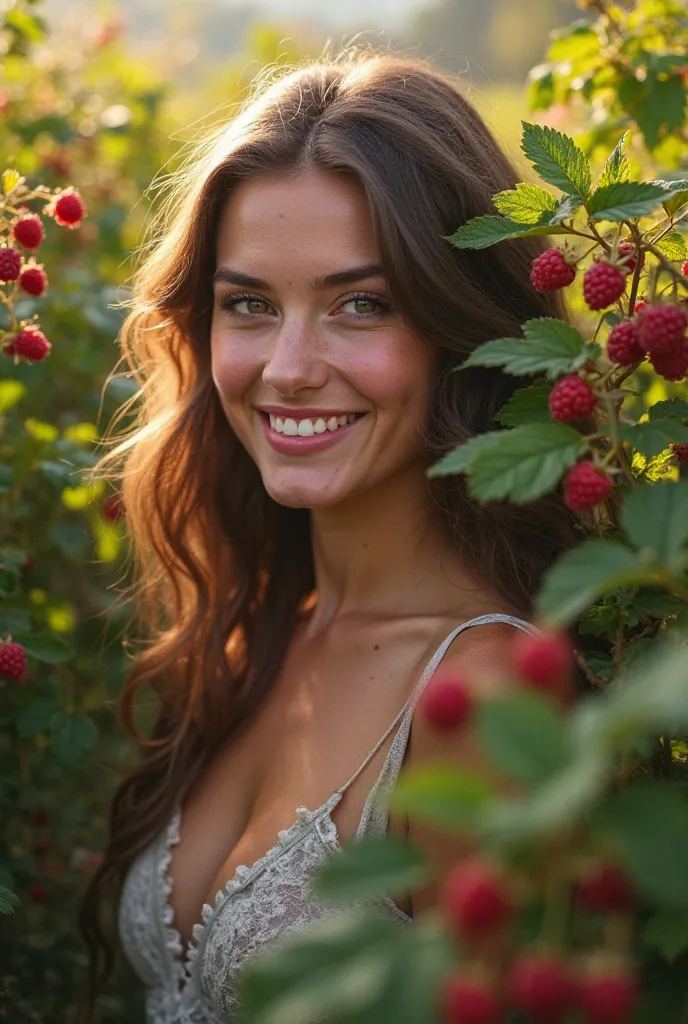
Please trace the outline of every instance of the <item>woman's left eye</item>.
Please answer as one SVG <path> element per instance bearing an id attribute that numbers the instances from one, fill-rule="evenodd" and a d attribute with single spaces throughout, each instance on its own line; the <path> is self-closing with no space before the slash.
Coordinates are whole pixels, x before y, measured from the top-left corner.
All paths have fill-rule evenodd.
<path id="1" fill-rule="evenodd" d="M 340 306 L 338 311 L 344 310 L 344 307 L 352 304 L 359 307 L 364 306 L 368 309 L 355 308 L 352 312 L 358 318 L 365 318 L 378 316 L 391 311 L 392 305 L 389 301 L 379 298 L 367 295 L 352 296 Z"/>

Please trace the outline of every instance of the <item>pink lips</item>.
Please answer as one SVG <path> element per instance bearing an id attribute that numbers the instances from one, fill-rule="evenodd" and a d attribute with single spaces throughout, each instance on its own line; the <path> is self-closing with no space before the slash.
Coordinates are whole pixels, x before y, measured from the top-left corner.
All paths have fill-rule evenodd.
<path id="1" fill-rule="evenodd" d="M 363 416 L 349 424 L 340 427 L 336 430 L 304 437 L 298 436 L 287 436 L 272 429 L 268 416 L 262 413 L 258 413 L 267 440 L 274 449 L 282 454 L 295 455 L 304 455 L 320 451 L 331 446 L 346 437 L 362 420 Z"/>

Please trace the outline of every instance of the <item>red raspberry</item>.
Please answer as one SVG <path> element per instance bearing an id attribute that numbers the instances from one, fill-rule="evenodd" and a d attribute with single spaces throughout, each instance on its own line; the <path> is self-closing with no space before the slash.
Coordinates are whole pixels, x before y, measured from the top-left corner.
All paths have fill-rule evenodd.
<path id="1" fill-rule="evenodd" d="M 27 664 L 27 657 L 25 649 L 21 644 L 9 642 L 9 643 L 0 644 L 0 677 L 11 680 L 21 680 L 25 677 Z"/>
<path id="2" fill-rule="evenodd" d="M 678 462 L 681 464 L 688 465 L 688 444 L 671 443 L 671 449 Z"/>
<path id="3" fill-rule="evenodd" d="M 37 249 L 40 245 L 44 237 L 43 225 L 40 217 L 36 214 L 29 214 L 18 219 L 13 227 L 13 234 L 16 241 L 25 248 L 31 250 Z"/>
<path id="4" fill-rule="evenodd" d="M 600 969 L 581 978 L 578 983 L 577 1002 L 587 1024 L 625 1024 L 638 1001 L 640 995 L 638 981 L 630 971 L 617 968 L 604 970 Z"/>
<path id="5" fill-rule="evenodd" d="M 13 342 L 10 342 L 3 345 L 3 354 L 8 357 L 11 357 L 15 355 L 15 350 Z"/>
<path id="6" fill-rule="evenodd" d="M 684 276 L 688 277 L 688 260 L 687 260 L 682 263 L 681 270 L 681 272 Z"/>
<path id="7" fill-rule="evenodd" d="M 623 366 L 627 366 L 644 359 L 645 351 L 640 340 L 636 324 L 630 320 L 624 320 L 612 326 L 607 343 L 607 355 L 610 360 Z"/>
<path id="8" fill-rule="evenodd" d="M 499 1024 L 502 1018 L 502 1008 L 500 999 L 494 992 L 493 987 L 489 987 L 484 983 L 457 975 L 453 975 L 446 980 L 441 990 L 440 999 L 442 1020 L 450 1024 Z"/>
<path id="9" fill-rule="evenodd" d="M 532 635 L 522 632 L 515 638 L 512 648 L 512 656 L 514 668 L 522 680 L 537 689 L 548 690 L 561 690 L 570 679 L 573 663 L 573 645 L 567 634 L 555 632 Z"/>
<path id="10" fill-rule="evenodd" d="M 44 903 L 46 899 L 46 891 L 44 886 L 40 883 L 34 883 L 28 887 L 28 894 L 30 901 L 37 903 Z"/>
<path id="11" fill-rule="evenodd" d="M 530 276 L 531 283 L 537 290 L 542 292 L 559 289 L 570 285 L 575 278 L 576 272 L 575 267 L 568 263 L 564 253 L 561 249 L 555 247 L 547 250 L 532 261 Z"/>
<path id="12" fill-rule="evenodd" d="M 32 296 L 39 296 L 43 294 L 47 288 L 48 282 L 47 276 L 42 266 L 37 265 L 28 267 L 22 271 L 19 280 L 19 284 L 23 291 Z"/>
<path id="13" fill-rule="evenodd" d="M 567 473 L 564 479 L 564 502 L 572 510 L 576 512 L 587 511 L 608 497 L 612 489 L 612 479 L 594 466 L 592 462 L 586 460 L 582 460 L 571 468 Z"/>
<path id="14" fill-rule="evenodd" d="M 15 353 L 33 362 L 39 362 L 46 358 L 52 347 L 51 344 L 40 330 L 33 328 L 28 328 L 14 336 L 12 343 L 13 349 Z"/>
<path id="15" fill-rule="evenodd" d="M 635 269 L 637 262 L 637 250 L 635 244 L 628 242 L 623 242 L 618 247 L 618 255 L 622 258 L 633 254 L 633 258 L 629 259 L 624 265 L 630 275 Z M 641 258 L 641 267 L 642 265 L 642 256 Z"/>
<path id="16" fill-rule="evenodd" d="M 418 711 L 427 720 L 430 725 L 437 729 L 454 729 L 464 724 L 470 715 L 473 705 L 470 689 L 466 681 L 455 674 L 440 674 L 436 673 L 422 693 L 418 703 Z"/>
<path id="17" fill-rule="evenodd" d="M 634 305 L 634 309 L 633 310 L 634 314 L 640 313 L 643 309 L 647 308 L 649 304 L 643 300 L 637 300 Z"/>
<path id="18" fill-rule="evenodd" d="M 120 494 L 111 494 L 103 501 L 102 508 L 103 515 L 111 522 L 116 522 L 120 520 L 124 517 L 124 506 Z"/>
<path id="19" fill-rule="evenodd" d="M 477 938 L 505 923 L 511 915 L 513 907 L 511 896 L 504 880 L 492 866 L 478 858 L 458 864 L 452 871 L 443 885 L 441 903 L 448 918 L 458 933 L 465 938 Z"/>
<path id="20" fill-rule="evenodd" d="M 673 381 L 679 381 L 688 374 L 688 337 L 681 344 L 677 349 L 671 352 L 653 354 L 650 358 L 651 364 L 656 373 L 668 380 Z"/>
<path id="21" fill-rule="evenodd" d="M 557 381 L 550 393 L 548 401 L 550 413 L 555 420 L 562 422 L 583 419 L 592 413 L 597 405 L 597 398 L 588 384 L 578 374 L 570 374 Z"/>
<path id="22" fill-rule="evenodd" d="M 600 912 L 615 912 L 622 913 L 632 911 L 635 905 L 635 895 L 633 887 L 625 874 L 614 861 L 600 863 L 589 873 L 579 880 L 576 892 L 578 901 L 588 909 Z"/>
<path id="23" fill-rule="evenodd" d="M 617 267 L 605 262 L 598 262 L 587 270 L 583 279 L 583 290 L 585 302 L 591 310 L 601 310 L 615 302 L 624 293 L 627 274 Z"/>
<path id="24" fill-rule="evenodd" d="M 680 306 L 668 305 L 656 305 L 648 307 L 642 311 L 638 319 L 638 332 L 641 343 L 646 351 L 652 356 L 659 354 L 666 354 L 676 349 L 683 341 L 688 323 L 688 314 L 685 309 Z"/>
<path id="25" fill-rule="evenodd" d="M 86 206 L 76 190 L 72 189 L 64 191 L 55 202 L 54 207 L 54 216 L 58 224 L 72 229 L 77 227 L 87 212 Z"/>
<path id="26" fill-rule="evenodd" d="M 523 954 L 513 966 L 509 982 L 509 988 L 514 1006 L 523 1012 L 533 1024 L 557 1024 L 572 1006 L 575 996 L 575 985 L 567 965 L 552 954 L 544 953 Z"/>
<path id="27" fill-rule="evenodd" d="M 5 283 L 11 282 L 17 280 L 21 271 L 21 256 L 17 250 L 4 246 L 0 248 L 0 282 Z"/>

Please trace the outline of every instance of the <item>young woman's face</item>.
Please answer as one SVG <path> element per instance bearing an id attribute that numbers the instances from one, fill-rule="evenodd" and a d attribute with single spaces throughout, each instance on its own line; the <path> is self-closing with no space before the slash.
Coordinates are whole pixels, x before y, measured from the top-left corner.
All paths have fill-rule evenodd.
<path id="1" fill-rule="evenodd" d="M 219 224 L 211 337 L 213 377 L 230 425 L 257 464 L 267 491 L 277 502 L 290 507 L 330 507 L 369 490 L 398 474 L 424 472 L 419 433 L 425 421 L 427 388 L 436 356 L 431 348 L 414 334 L 393 302 L 382 269 L 367 202 L 360 188 L 346 176 L 317 170 L 298 175 L 265 175 L 240 183 L 227 202 Z"/>

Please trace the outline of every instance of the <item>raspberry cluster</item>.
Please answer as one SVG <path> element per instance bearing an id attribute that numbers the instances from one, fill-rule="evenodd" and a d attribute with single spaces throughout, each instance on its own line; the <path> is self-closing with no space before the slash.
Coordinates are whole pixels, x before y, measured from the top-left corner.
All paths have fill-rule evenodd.
<path id="1" fill-rule="evenodd" d="M 622 320 L 611 328 L 607 343 L 607 355 L 611 361 L 626 367 L 640 361 L 648 354 L 653 370 L 666 379 L 674 381 L 681 380 L 688 372 L 688 311 L 684 305 L 664 304 L 652 305 L 638 301 L 635 306 L 636 320 Z"/>

